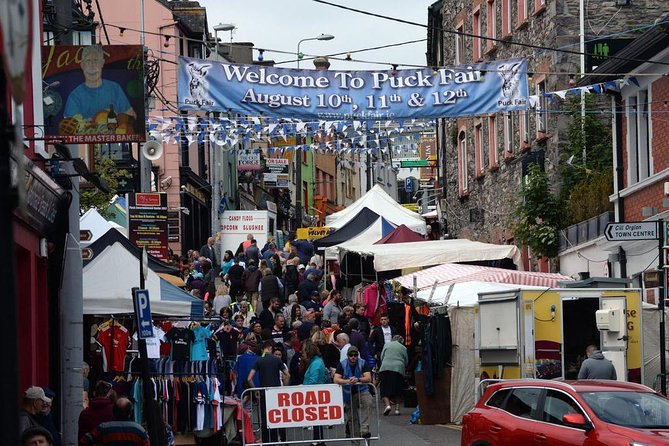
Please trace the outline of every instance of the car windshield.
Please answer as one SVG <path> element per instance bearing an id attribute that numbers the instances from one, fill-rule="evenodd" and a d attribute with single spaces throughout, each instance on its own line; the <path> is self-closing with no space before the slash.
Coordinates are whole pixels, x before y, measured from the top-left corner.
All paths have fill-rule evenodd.
<path id="1" fill-rule="evenodd" d="M 669 428 L 669 400 L 651 392 L 635 392 L 631 391 L 617 392 L 585 392 L 579 393 L 601 420 L 621 426 L 641 428 Z"/>

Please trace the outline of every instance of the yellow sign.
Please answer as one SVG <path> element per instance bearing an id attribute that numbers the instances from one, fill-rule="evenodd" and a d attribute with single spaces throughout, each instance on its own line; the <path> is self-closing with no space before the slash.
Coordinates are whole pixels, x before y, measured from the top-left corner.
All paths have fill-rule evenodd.
<path id="1" fill-rule="evenodd" d="M 297 228 L 297 238 L 300 239 L 312 239 L 310 240 L 319 239 L 325 237 L 332 233 L 334 230 L 330 227 L 309 227 L 305 228 Z"/>

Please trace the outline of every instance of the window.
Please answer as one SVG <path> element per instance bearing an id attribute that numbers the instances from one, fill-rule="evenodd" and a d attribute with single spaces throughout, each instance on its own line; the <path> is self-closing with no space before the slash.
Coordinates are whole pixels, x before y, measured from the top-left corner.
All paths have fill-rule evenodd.
<path id="1" fill-rule="evenodd" d="M 543 412 L 541 418 L 544 421 L 549 423 L 563 425 L 562 416 L 569 414 L 582 413 L 577 403 L 568 395 L 562 392 L 554 390 L 548 390 L 545 398 Z"/>
<path id="2" fill-rule="evenodd" d="M 528 0 L 517 0 L 517 27 L 521 26 L 527 22 L 528 14 Z"/>
<path id="3" fill-rule="evenodd" d="M 467 195 L 468 191 L 468 171 L 467 173 L 468 162 L 467 145 L 466 134 L 464 130 L 461 130 L 458 136 L 458 163 L 459 185 L 459 192 L 461 196 Z"/>
<path id="4" fill-rule="evenodd" d="M 542 391 L 541 389 L 535 388 L 518 388 L 513 390 L 512 394 L 507 399 L 504 409 L 508 412 L 519 417 L 526 418 L 533 418 L 533 416 L 537 410 L 537 404 Z"/>
<path id="5" fill-rule="evenodd" d="M 539 103 L 536 112 L 536 127 L 537 139 L 543 139 L 547 133 L 548 115 L 548 101 L 545 95 L 546 89 L 546 83 L 544 78 L 536 82 L 535 87 L 535 95 L 537 95 L 539 99 Z"/>
<path id="6" fill-rule="evenodd" d="M 529 113 L 524 110 L 519 113 L 519 146 L 520 150 L 526 150 L 529 146 L 529 130 L 530 122 Z"/>
<path id="7" fill-rule="evenodd" d="M 457 65 L 464 64 L 466 59 L 465 56 L 465 36 L 463 35 L 464 31 L 464 25 L 462 22 L 457 25 L 456 30 L 455 38 L 456 44 L 455 64 Z"/>
<path id="8" fill-rule="evenodd" d="M 486 49 L 490 50 L 496 46 L 496 42 L 490 39 L 496 38 L 496 0 L 488 0 L 487 4 L 486 25 L 486 36 L 488 39 L 486 42 Z"/>
<path id="9" fill-rule="evenodd" d="M 507 396 L 511 393 L 511 389 L 502 389 L 492 395 L 490 399 L 487 401 L 486 405 L 491 407 L 502 408 L 503 410 L 505 399 L 506 401 Z"/>
<path id="10" fill-rule="evenodd" d="M 509 153 L 513 152 L 513 136 L 514 132 L 513 125 L 513 118 L 510 112 L 506 112 L 504 115 L 504 148 L 505 152 Z"/>
<path id="11" fill-rule="evenodd" d="M 484 167 L 485 163 L 484 158 L 484 152 L 482 144 L 482 125 L 479 121 L 474 128 L 474 140 L 475 158 L 475 162 L 476 176 L 478 177 L 484 175 Z M 491 168 L 492 166 L 492 159 L 491 161 Z"/>
<path id="12" fill-rule="evenodd" d="M 628 105 L 627 110 L 628 157 L 629 167 L 629 179 L 631 184 L 635 183 L 649 177 L 652 173 L 652 163 L 650 137 L 650 126 L 649 97 L 648 90 L 639 90 L 637 95 L 631 96 L 627 99 Z"/>
<path id="13" fill-rule="evenodd" d="M 474 37 L 473 36 L 472 42 L 473 60 L 477 61 L 481 60 L 481 37 L 482 33 L 480 12 L 480 8 L 477 7 L 473 12 L 472 29 Z"/>
<path id="14" fill-rule="evenodd" d="M 490 167 L 497 167 L 499 163 L 498 149 L 497 134 L 497 129 L 496 116 L 492 115 L 488 117 L 488 135 L 489 151 Z"/>
<path id="15" fill-rule="evenodd" d="M 544 11 L 546 6 L 547 0 L 534 0 L 535 10 L 534 15 L 538 14 Z"/>
<path id="16" fill-rule="evenodd" d="M 512 33 L 512 0 L 501 0 L 502 27 L 502 38 L 510 37 Z"/>

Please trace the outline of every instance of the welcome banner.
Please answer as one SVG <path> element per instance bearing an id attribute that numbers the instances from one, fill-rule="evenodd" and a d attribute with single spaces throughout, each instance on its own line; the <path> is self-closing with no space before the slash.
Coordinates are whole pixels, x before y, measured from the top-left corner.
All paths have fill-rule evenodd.
<path id="1" fill-rule="evenodd" d="M 363 119 L 430 118 L 465 116 L 528 109 L 527 62 L 521 58 L 467 65 L 455 68 L 364 71 L 326 71 L 289 69 L 250 65 L 243 65 L 180 57 L 178 85 L 179 109 L 184 110 L 197 110 L 242 113 L 246 115 L 309 119 Z"/>

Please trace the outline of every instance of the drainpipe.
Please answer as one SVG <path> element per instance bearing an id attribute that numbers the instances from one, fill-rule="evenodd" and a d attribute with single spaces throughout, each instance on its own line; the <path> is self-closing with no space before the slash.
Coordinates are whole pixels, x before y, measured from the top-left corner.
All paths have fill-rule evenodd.
<path id="1" fill-rule="evenodd" d="M 615 167 L 616 177 L 614 183 L 614 192 L 617 196 L 616 214 L 615 217 L 616 222 L 622 222 L 625 220 L 624 205 L 624 198 L 620 195 L 620 191 L 624 186 L 623 131 L 623 125 L 624 107 L 622 101 L 622 97 L 620 93 L 612 93 L 613 97 L 615 113 L 614 114 L 615 123 L 614 128 Z M 624 249 L 620 246 L 619 252 L 620 278 L 627 278 L 627 261 Z"/>

